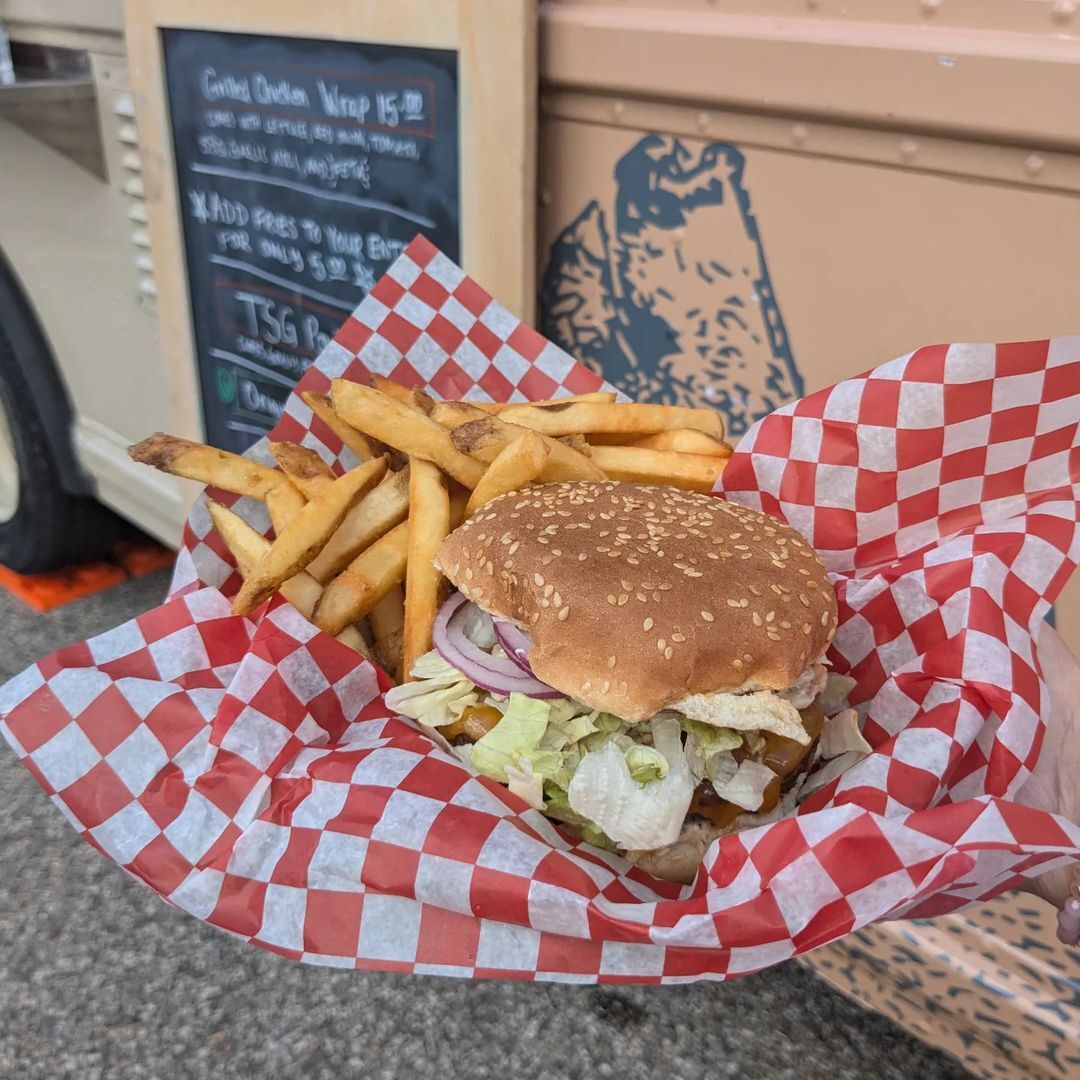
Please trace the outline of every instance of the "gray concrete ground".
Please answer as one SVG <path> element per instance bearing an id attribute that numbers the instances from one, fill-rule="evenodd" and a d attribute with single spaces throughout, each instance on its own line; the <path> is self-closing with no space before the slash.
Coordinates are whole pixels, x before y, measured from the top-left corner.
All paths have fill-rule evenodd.
<path id="1" fill-rule="evenodd" d="M 728 984 L 668 988 L 587 988 L 415 978 L 309 969 L 248 946 L 171 909 L 80 841 L 6 747 L 0 744 L 0 1077 L 144 1078 L 357 1077 L 540 1078 L 750 1077 L 909 1080 L 913 1077 L 961 1080 L 967 1075 L 952 1059 L 922 1045 L 880 1016 L 866 1013 L 793 963 Z M 0 682 L 48 651 L 110 627 L 157 601 L 167 580 L 160 574 L 37 616 L 0 591 Z"/>

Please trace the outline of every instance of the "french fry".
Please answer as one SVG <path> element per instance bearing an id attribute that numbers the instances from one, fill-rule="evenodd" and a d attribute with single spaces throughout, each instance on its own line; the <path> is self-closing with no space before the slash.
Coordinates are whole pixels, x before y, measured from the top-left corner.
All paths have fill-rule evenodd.
<path id="1" fill-rule="evenodd" d="M 280 536 L 305 506 L 307 501 L 304 496 L 287 477 L 278 474 L 280 482 L 265 495 L 265 503 L 276 535 Z"/>
<path id="2" fill-rule="evenodd" d="M 270 542 L 233 511 L 212 500 L 208 500 L 207 504 L 212 522 L 233 555 L 242 577 L 246 578 L 270 549 Z M 283 583 L 280 592 L 309 620 L 323 591 L 321 585 L 302 571 Z M 354 626 L 348 626 L 337 636 L 339 640 L 371 660 L 371 655 L 362 636 Z"/>
<path id="3" fill-rule="evenodd" d="M 630 445 L 651 449 L 684 453 L 710 455 L 726 458 L 733 452 L 733 448 L 727 443 L 713 435 L 698 430 L 682 428 L 668 430 L 634 440 Z"/>
<path id="4" fill-rule="evenodd" d="M 453 428 L 450 434 L 454 444 L 460 451 L 490 465 L 502 450 L 528 429 L 504 422 L 500 417 L 486 415 L 476 419 L 467 421 Z M 603 480 L 605 475 L 592 460 L 556 439 L 541 436 L 549 453 L 539 478 L 540 482 L 555 482 L 575 480 Z"/>
<path id="5" fill-rule="evenodd" d="M 315 498 L 324 491 L 336 478 L 332 469 L 314 450 L 289 442 L 276 442 L 270 441 L 270 449 L 283 472 L 308 500 Z"/>
<path id="6" fill-rule="evenodd" d="M 308 573 L 324 584 L 328 582 L 359 554 L 374 543 L 392 528 L 405 520 L 408 513 L 408 470 L 386 474 L 380 483 L 349 510 L 342 522 L 321 551 L 307 567 Z"/>
<path id="7" fill-rule="evenodd" d="M 393 399 L 412 408 L 419 408 L 422 398 L 417 395 L 423 395 L 423 391 L 402 385 L 378 374 L 373 373 L 371 377 L 371 384 L 373 388 Z M 420 411 L 428 411 L 421 407 Z"/>
<path id="8" fill-rule="evenodd" d="M 481 507 L 504 493 L 522 488 L 535 481 L 542 471 L 550 453 L 549 448 L 535 432 L 526 432 L 504 447 L 488 467 L 482 479 L 473 491 L 466 508 L 465 516 L 469 517 Z"/>
<path id="9" fill-rule="evenodd" d="M 242 577 L 246 578 L 258 562 L 270 548 L 270 541 L 260 534 L 246 521 L 233 511 L 212 499 L 208 499 L 206 505 L 214 528 L 220 535 L 233 556 Z"/>
<path id="10" fill-rule="evenodd" d="M 568 434 L 613 433 L 625 432 L 645 435 L 673 428 L 688 428 L 704 431 L 722 438 L 724 433 L 723 424 L 719 414 L 711 409 L 649 404 L 557 403 L 550 405 L 518 405 L 500 412 L 499 418 L 507 422 L 521 425 L 554 437 Z"/>
<path id="11" fill-rule="evenodd" d="M 450 530 L 456 529 L 465 519 L 468 501 L 470 494 L 469 490 L 451 481 L 449 485 L 450 519 Z"/>
<path id="12" fill-rule="evenodd" d="M 554 404 L 581 403 L 614 403 L 618 394 L 608 391 L 594 392 L 568 396 L 552 399 L 543 399 L 531 403 L 539 406 Z M 496 403 L 484 402 L 466 402 L 486 412 L 497 414 L 525 402 Z"/>
<path id="13" fill-rule="evenodd" d="M 378 456 L 368 439 L 361 433 L 341 419 L 334 411 L 328 395 L 310 391 L 303 391 L 300 396 L 312 410 L 334 433 L 347 448 L 362 462 Z"/>
<path id="14" fill-rule="evenodd" d="M 434 463 L 460 483 L 471 489 L 478 483 L 483 474 L 482 466 L 456 449 L 446 429 L 434 420 L 372 388 L 338 378 L 333 385 L 333 403 L 338 415 L 367 434 L 405 453 Z"/>
<path id="15" fill-rule="evenodd" d="M 456 449 L 486 464 L 490 464 L 495 458 L 513 439 L 513 435 L 503 426 L 499 426 L 496 416 L 484 416 L 478 419 L 468 421 L 452 428 L 451 437 Z"/>
<path id="16" fill-rule="evenodd" d="M 419 387 L 406 387 L 382 376 L 374 373 L 371 380 L 373 388 L 413 410 L 426 415 L 430 415 L 436 400 Z"/>
<path id="17" fill-rule="evenodd" d="M 150 465 L 166 473 L 262 500 L 274 488 L 283 481 L 282 473 L 245 457 L 159 432 L 129 447 L 128 454 L 135 461 Z"/>
<path id="18" fill-rule="evenodd" d="M 367 615 L 387 594 L 394 585 L 399 583 L 405 578 L 408 541 L 408 521 L 397 526 L 357 557 L 345 570 L 326 586 L 314 613 L 315 624 L 324 631 L 333 634 L 338 633 L 345 626 Z"/>
<path id="19" fill-rule="evenodd" d="M 393 585 L 384 598 L 370 610 L 369 620 L 374 638 L 374 651 L 379 663 L 398 683 L 402 682 L 402 654 L 404 623 L 404 591 L 400 585 Z"/>
<path id="20" fill-rule="evenodd" d="M 432 648 L 432 629 L 439 606 L 439 594 L 442 575 L 434 566 L 434 560 L 450 529 L 450 505 L 445 481 L 437 466 L 418 458 L 410 460 L 409 510 L 402 663 L 403 676 L 408 679 L 414 661 Z"/>
<path id="21" fill-rule="evenodd" d="M 591 460 L 611 479 L 641 483 L 664 484 L 697 492 L 710 493 L 727 460 L 718 456 L 687 454 L 626 446 L 596 446 Z"/>
<path id="22" fill-rule="evenodd" d="M 476 403 L 461 401 L 433 401 L 430 416 L 441 425 L 451 430 L 466 423 L 479 420 L 488 420 L 491 414 L 479 407 Z"/>
<path id="23" fill-rule="evenodd" d="M 245 581 L 233 604 L 234 614 L 247 614 L 266 599 L 286 580 L 305 568 L 314 558 L 341 523 L 350 507 L 381 479 L 386 470 L 386 458 L 378 458 L 364 464 L 340 477 L 318 497 L 307 503 L 276 539 L 269 550 Z M 334 633 L 344 628 L 344 622 Z"/>
<path id="24" fill-rule="evenodd" d="M 354 625 L 348 625 L 335 637 L 338 641 L 346 645 L 363 656 L 372 663 L 377 663 L 376 659 L 359 629 Z"/>
<path id="25" fill-rule="evenodd" d="M 558 437 L 556 441 L 560 442 L 586 457 L 591 457 L 592 447 L 584 435 L 577 434 Z"/>

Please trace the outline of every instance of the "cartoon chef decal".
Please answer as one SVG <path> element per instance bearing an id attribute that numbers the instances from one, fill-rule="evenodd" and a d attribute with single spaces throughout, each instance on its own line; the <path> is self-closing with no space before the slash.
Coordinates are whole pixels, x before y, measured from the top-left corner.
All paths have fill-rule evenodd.
<path id="1" fill-rule="evenodd" d="M 606 206 L 595 199 L 553 242 L 541 289 L 542 331 L 638 401 L 714 406 L 725 414 L 731 435 L 742 435 L 753 421 L 803 393 L 803 381 L 794 364 L 785 328 L 772 289 L 757 228 L 743 183 L 744 156 L 730 144 L 711 143 L 696 154 L 678 139 L 653 134 L 645 137 L 619 159 L 614 169 L 615 196 Z"/>

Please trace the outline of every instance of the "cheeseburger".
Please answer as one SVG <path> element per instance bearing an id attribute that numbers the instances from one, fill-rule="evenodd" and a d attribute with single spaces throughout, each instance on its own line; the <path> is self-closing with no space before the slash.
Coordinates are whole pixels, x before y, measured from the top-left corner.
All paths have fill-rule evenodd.
<path id="1" fill-rule="evenodd" d="M 548 484 L 510 493 L 488 503 L 445 540 L 436 562 L 455 589 L 436 620 L 433 651 L 416 661 L 408 682 L 386 695 L 391 707 L 435 730 L 479 772 L 501 782 L 551 818 L 572 827 L 588 842 L 618 851 L 658 876 L 689 881 L 714 838 L 792 810 L 812 768 L 819 786 L 868 750 L 853 710 L 842 707 L 851 682 L 828 674 L 824 658 L 837 626 L 837 599 L 823 564 L 803 537 L 781 521 L 737 504 L 672 488 L 610 481 Z"/>

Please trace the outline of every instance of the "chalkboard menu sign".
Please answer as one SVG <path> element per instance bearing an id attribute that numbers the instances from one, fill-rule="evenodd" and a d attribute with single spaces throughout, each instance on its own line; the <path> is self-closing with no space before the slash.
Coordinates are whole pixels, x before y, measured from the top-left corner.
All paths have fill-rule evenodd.
<path id="1" fill-rule="evenodd" d="M 206 441 L 223 448 L 241 451 L 275 424 L 289 391 L 351 311 L 411 239 L 422 232 L 455 261 L 460 258 L 460 227 L 457 53 L 453 50 L 162 28 L 163 59 Z"/>

